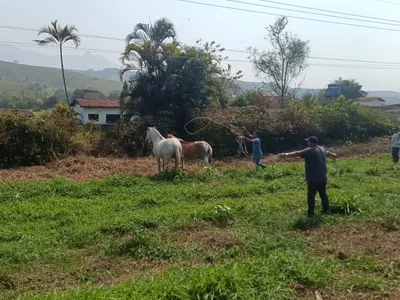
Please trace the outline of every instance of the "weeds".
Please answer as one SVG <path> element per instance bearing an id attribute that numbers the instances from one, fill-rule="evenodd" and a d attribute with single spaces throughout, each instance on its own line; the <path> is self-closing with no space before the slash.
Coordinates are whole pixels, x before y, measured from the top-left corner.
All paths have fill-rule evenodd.
<path id="1" fill-rule="evenodd" d="M 395 266 L 390 267 L 386 259 L 393 256 L 396 241 L 384 240 L 398 237 L 400 201 L 396 201 L 400 194 L 397 188 L 398 173 L 378 161 L 348 160 L 338 162 L 330 171 L 328 190 L 334 215 L 310 218 L 303 216 L 306 206 L 306 190 L 302 165 L 269 167 L 265 173 L 242 169 L 210 169 L 201 174 L 181 171 L 144 178 L 114 174 L 104 181 L 74 182 L 60 179 L 43 182 L 0 184 L 0 262 L 1 266 L 0 289 L 10 294 L 10 299 L 154 299 L 293 299 L 291 287 L 301 285 L 311 289 L 322 288 L 338 292 L 349 290 L 364 292 L 375 291 L 391 291 L 392 283 L 400 278 Z M 345 222 L 349 228 L 363 228 L 363 224 L 376 219 L 381 220 L 376 235 L 382 234 L 379 252 L 371 245 L 364 251 L 363 237 L 372 238 L 370 233 L 352 239 L 352 245 L 359 247 L 355 255 L 347 246 L 349 231 L 336 230 L 324 236 L 324 229 L 336 228 Z M 330 241 L 335 245 L 342 241 L 339 248 L 328 253 L 315 246 L 307 237 L 315 234 L 322 248 Z M 376 168 L 379 172 L 378 177 L 367 175 L 368 170 Z M 91 265 L 97 261 L 104 263 L 91 270 Z M 340 251 L 345 253 L 344 260 L 337 256 Z M 125 282 L 126 278 L 133 278 L 135 284 Z M 72 290 L 64 290 L 65 286 L 70 286 Z M 43 263 L 48 269 L 43 273 Z M 367 253 L 374 253 L 373 260 Z"/>
<path id="2" fill-rule="evenodd" d="M 388 231 L 396 231 L 400 229 L 400 217 L 397 213 L 396 215 L 392 215 L 385 217 L 383 221 L 382 222 L 382 227 Z"/>

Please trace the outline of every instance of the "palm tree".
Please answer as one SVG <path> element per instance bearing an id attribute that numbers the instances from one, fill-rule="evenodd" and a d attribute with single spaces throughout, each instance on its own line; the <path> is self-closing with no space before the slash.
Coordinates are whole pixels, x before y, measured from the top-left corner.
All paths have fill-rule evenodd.
<path id="1" fill-rule="evenodd" d="M 46 26 L 41 28 L 38 33 L 38 36 L 44 34 L 48 35 L 44 39 L 40 40 L 33 40 L 40 46 L 46 46 L 50 44 L 55 44 L 59 46 L 61 65 L 62 74 L 65 93 L 66 98 L 69 109 L 71 109 L 70 105 L 66 83 L 64 68 L 63 55 L 63 46 L 66 42 L 71 41 L 73 42 L 76 48 L 79 46 L 81 41 L 79 36 L 77 34 L 77 29 L 74 25 L 62 27 L 59 25 L 57 20 L 53 21 L 55 22 L 51 22 L 51 26 Z"/>
<path id="2" fill-rule="evenodd" d="M 164 60 L 164 43 L 169 39 L 175 40 L 176 32 L 173 23 L 165 18 L 161 18 L 153 24 L 146 24 L 140 23 L 136 25 L 132 33 L 129 34 L 126 38 L 126 45 L 124 53 L 122 55 L 121 60 L 124 65 L 124 67 L 121 72 L 121 78 L 126 71 L 133 70 L 145 70 L 150 74 L 162 68 Z"/>

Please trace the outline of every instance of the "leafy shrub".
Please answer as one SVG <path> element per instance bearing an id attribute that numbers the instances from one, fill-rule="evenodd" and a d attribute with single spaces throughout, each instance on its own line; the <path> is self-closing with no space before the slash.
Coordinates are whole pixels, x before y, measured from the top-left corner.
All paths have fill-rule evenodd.
<path id="1" fill-rule="evenodd" d="M 4 168 L 11 167 L 18 165 L 29 165 L 42 164 L 57 156 L 62 156 L 76 153 L 84 150 L 92 144 L 93 136 L 97 136 L 98 132 L 92 128 L 86 127 L 80 124 L 78 120 L 71 114 L 64 105 L 59 105 L 53 109 L 31 118 L 26 118 L 26 116 L 13 111 L 6 111 L 0 115 L 0 151 L 2 154 L 0 158 L 0 167 Z"/>
<path id="2" fill-rule="evenodd" d="M 229 220 L 233 219 L 233 215 L 230 207 L 225 206 L 221 205 L 217 205 L 214 209 L 214 214 L 212 218 L 213 221 L 219 223 L 223 224 L 228 222 Z"/>
<path id="3" fill-rule="evenodd" d="M 159 131 L 163 134 L 170 131 L 174 126 L 174 121 L 172 121 L 172 115 L 165 111 L 158 113 L 157 117 L 145 116 L 147 117 L 137 117 L 132 120 L 118 123 L 108 132 L 100 142 L 98 146 L 98 151 L 105 155 L 124 155 L 137 156 L 149 154 L 151 147 L 145 144 L 145 137 L 148 126 L 156 126 Z"/>
<path id="4" fill-rule="evenodd" d="M 229 156 L 237 154 L 239 146 L 230 128 L 239 134 L 243 134 L 241 129 L 244 125 L 251 131 L 255 131 L 262 140 L 263 152 L 268 153 L 275 153 L 295 148 L 304 147 L 304 138 L 311 135 L 317 135 L 322 144 L 333 144 L 349 142 L 365 142 L 374 137 L 384 136 L 388 134 L 395 128 L 399 127 L 398 121 L 394 119 L 392 115 L 370 107 L 364 107 L 340 97 L 337 101 L 323 105 L 316 101 L 292 101 L 283 109 L 271 110 L 261 106 L 229 107 L 225 109 L 211 109 L 200 112 L 194 117 L 205 117 L 218 122 L 219 124 L 212 122 L 208 125 L 208 119 L 196 119 L 190 131 L 201 131 L 193 139 L 208 141 L 212 146 L 216 156 Z M 223 127 L 220 123 L 229 127 Z"/>

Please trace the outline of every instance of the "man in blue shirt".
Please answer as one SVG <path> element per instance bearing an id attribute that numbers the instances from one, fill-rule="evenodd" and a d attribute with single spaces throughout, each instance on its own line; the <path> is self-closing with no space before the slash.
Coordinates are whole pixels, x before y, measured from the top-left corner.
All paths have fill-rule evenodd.
<path id="1" fill-rule="evenodd" d="M 255 164 L 257 169 L 258 167 L 265 168 L 267 167 L 261 163 L 262 152 L 261 147 L 261 142 L 256 133 L 257 132 L 253 132 L 253 134 L 250 134 L 248 130 L 244 127 L 243 128 L 247 137 L 244 137 L 247 141 L 253 144 L 253 161 Z"/>
<path id="2" fill-rule="evenodd" d="M 289 153 L 283 153 L 278 156 L 283 157 L 300 157 L 304 159 L 305 163 L 305 173 L 308 189 L 308 214 L 310 217 L 314 215 L 315 199 L 316 193 L 319 193 L 322 203 L 322 211 L 325 215 L 330 213 L 329 200 L 326 190 L 327 180 L 327 171 L 326 158 L 327 156 L 336 158 L 336 154 L 332 152 L 327 151 L 322 147 L 318 145 L 318 140 L 314 135 L 306 139 L 309 148 L 307 148 L 301 151 L 297 151 Z"/>

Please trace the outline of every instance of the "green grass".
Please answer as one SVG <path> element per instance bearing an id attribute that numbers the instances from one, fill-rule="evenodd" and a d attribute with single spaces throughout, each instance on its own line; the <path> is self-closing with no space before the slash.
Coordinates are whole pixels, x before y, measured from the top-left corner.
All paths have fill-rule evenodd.
<path id="1" fill-rule="evenodd" d="M 265 171 L 238 169 L 216 169 L 208 174 L 183 173 L 145 178 L 125 176 L 112 176 L 108 180 L 79 183 L 59 179 L 46 182 L 0 184 L 0 298 L 41 299 L 295 299 L 291 289 L 299 285 L 312 289 L 319 288 L 337 291 L 388 292 L 398 289 L 399 272 L 390 262 L 383 258 L 352 254 L 344 260 L 314 248 L 304 233 L 347 225 L 376 221 L 382 225 L 382 232 L 393 232 L 397 230 L 400 192 L 398 181 L 400 171 L 391 165 L 387 156 L 372 159 L 339 161 L 330 164 L 329 194 L 336 215 L 305 218 L 306 196 L 302 165 L 290 165 L 270 167 Z M 130 269 L 128 275 L 118 270 L 118 266 Z"/>
<path id="2" fill-rule="evenodd" d="M 60 70 L 55 68 L 51 68 L 18 64 L 0 61 L 0 93 L 5 93 L 9 96 L 19 96 L 20 92 L 31 84 L 39 84 L 47 86 L 49 91 L 50 92 L 63 87 L 63 84 Z M 72 90 L 77 89 L 92 88 L 98 90 L 106 95 L 115 90 L 122 90 L 122 84 L 117 81 L 102 79 L 89 76 L 72 71 L 66 70 L 65 72 L 68 89 Z"/>

